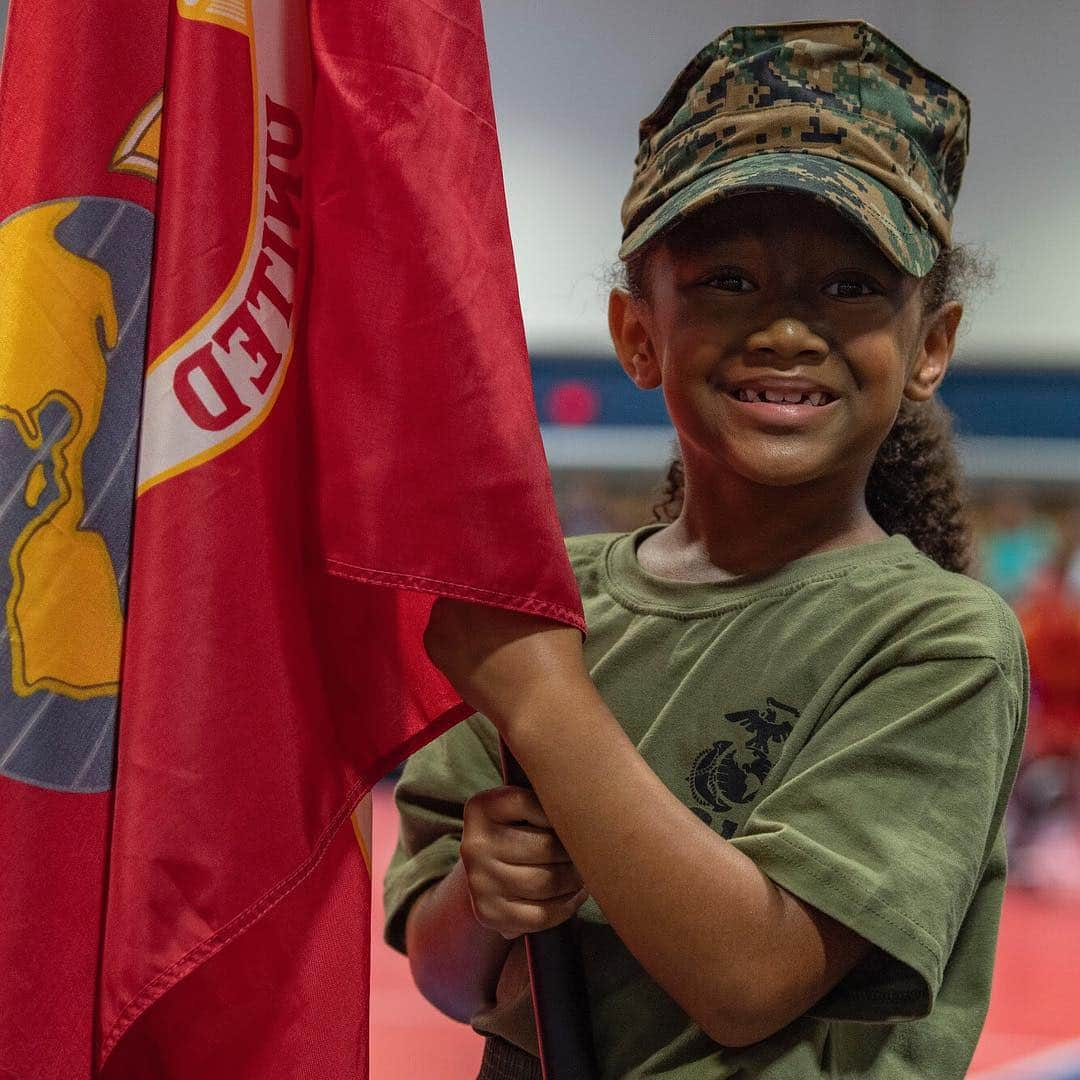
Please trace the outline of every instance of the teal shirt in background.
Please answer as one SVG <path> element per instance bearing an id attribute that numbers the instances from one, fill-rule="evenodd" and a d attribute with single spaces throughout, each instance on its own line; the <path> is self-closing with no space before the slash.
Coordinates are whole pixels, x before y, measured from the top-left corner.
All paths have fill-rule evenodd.
<path id="1" fill-rule="evenodd" d="M 713 829 L 736 845 L 779 885 L 863 935 L 876 946 L 865 961 L 802 1017 L 753 1046 L 728 1049 L 714 1043 L 647 974 L 589 899 L 574 920 L 586 972 L 595 1036 L 604 1080 L 722 1078 L 789 1080 L 834 1076 L 950 1080 L 964 1076 L 986 1015 L 1005 875 L 1003 814 L 1021 751 L 1028 691 L 1025 648 L 1014 615 L 990 588 L 940 568 L 902 536 L 803 558 L 764 578 L 692 585 L 653 577 L 638 564 L 636 547 L 658 524 L 628 533 L 572 538 L 567 542 L 589 625 L 585 659 L 604 700 L 667 787 Z M 385 882 L 388 943 L 403 951 L 406 914 L 418 894 L 449 872 L 458 857 L 464 803 L 474 793 L 500 784 L 496 732 L 478 713 L 410 758 L 397 790 L 402 833 Z M 510 952 L 492 1006 L 472 1018 L 473 1027 L 537 1052 L 521 943 Z M 724 895 L 701 917 L 724 922 Z"/>
<path id="2" fill-rule="evenodd" d="M 1036 520 L 1013 529 L 988 531 L 979 543 L 979 559 L 982 580 L 1011 603 L 1019 598 L 1053 553 L 1059 541 L 1055 525 L 1049 521 Z"/>

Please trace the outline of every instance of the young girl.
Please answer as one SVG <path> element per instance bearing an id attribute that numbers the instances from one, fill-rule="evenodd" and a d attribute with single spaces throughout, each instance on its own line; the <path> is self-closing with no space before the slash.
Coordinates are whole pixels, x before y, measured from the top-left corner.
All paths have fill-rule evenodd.
<path id="1" fill-rule="evenodd" d="M 661 387 L 682 451 L 668 478 L 673 522 L 567 541 L 588 618 L 589 638 L 537 618 L 439 600 L 425 638 L 430 655 L 479 713 L 412 757 L 398 789 L 402 836 L 386 882 L 387 940 L 407 952 L 420 990 L 440 1008 L 488 1036 L 481 1077 L 540 1076 L 521 935 L 573 918 L 585 966 L 600 1071 L 605 1078 L 962 1078 L 987 1008 L 1005 870 L 1002 818 L 1022 742 L 1028 689 L 1024 647 L 1014 616 L 995 594 L 963 575 L 968 551 L 947 430 L 932 400 L 951 357 L 962 309 L 954 286 L 963 260 L 950 246 L 950 223 L 967 147 L 967 99 L 864 22 L 820 22 L 733 28 L 708 45 L 680 75 L 656 111 L 643 121 L 634 181 L 622 209 L 628 288 L 612 290 L 609 323 L 620 363 L 639 388 Z M 501 734 L 531 779 L 536 794 L 501 785 L 496 741 Z"/>

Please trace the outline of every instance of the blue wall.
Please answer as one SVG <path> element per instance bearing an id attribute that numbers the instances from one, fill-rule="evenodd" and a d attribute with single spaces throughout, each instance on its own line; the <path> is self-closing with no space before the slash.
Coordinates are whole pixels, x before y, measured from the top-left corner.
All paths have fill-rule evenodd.
<path id="1" fill-rule="evenodd" d="M 956 417 L 958 434 L 971 437 L 1020 437 L 1046 439 L 1080 439 L 1080 370 L 960 366 L 949 373 L 939 395 Z M 610 361 L 533 356 L 532 365 L 534 386 L 541 423 L 560 423 L 559 404 L 585 415 L 593 413 L 592 424 L 665 426 L 669 425 L 660 391 L 639 391 L 628 379 L 613 357 Z"/>

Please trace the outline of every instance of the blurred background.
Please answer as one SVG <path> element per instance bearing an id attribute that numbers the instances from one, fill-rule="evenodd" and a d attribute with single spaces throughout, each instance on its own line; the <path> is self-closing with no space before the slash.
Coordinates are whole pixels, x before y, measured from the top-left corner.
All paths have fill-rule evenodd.
<path id="1" fill-rule="evenodd" d="M 720 3 L 707 0 L 486 0 L 484 10 L 507 198 L 537 405 L 563 527 L 567 534 L 629 529 L 650 520 L 674 438 L 657 392 L 638 392 L 615 363 L 606 331 L 606 299 L 620 237 L 619 208 L 631 175 L 639 119 L 652 110 L 680 68 L 699 48 L 729 25 L 811 18 L 864 18 L 965 92 L 972 101 L 971 148 L 954 223 L 955 240 L 976 246 L 997 265 L 995 278 L 967 307 L 956 357 L 941 397 L 954 413 L 978 531 L 978 575 L 1016 607 L 1027 637 L 1032 667 L 1031 717 L 1025 761 L 1010 808 L 1010 875 L 990 1015 L 970 1076 L 1054 1080 L 1080 1077 L 1080 648 L 1080 194 L 1080 95 L 1076 88 L 1075 45 L 1080 39 L 1080 7 L 1074 0 L 869 2 L 810 11 L 794 2 Z M 377 1080 L 409 1076 L 435 1080 L 474 1077 L 481 1046 L 471 1031 L 438 1015 L 413 989 L 405 960 L 373 943 L 372 1076 Z M 397 830 L 388 782 L 376 791 L 376 873 L 385 869 Z M 8 2 L 0 0 L 0 35 Z"/>

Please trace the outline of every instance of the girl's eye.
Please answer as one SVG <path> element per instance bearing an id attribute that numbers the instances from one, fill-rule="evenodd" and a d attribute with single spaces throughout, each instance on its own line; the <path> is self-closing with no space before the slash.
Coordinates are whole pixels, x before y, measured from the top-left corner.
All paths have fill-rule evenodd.
<path id="1" fill-rule="evenodd" d="M 723 291 L 734 292 L 744 292 L 752 290 L 753 286 L 747 279 L 740 274 L 733 272 L 722 272 L 709 278 L 706 284 L 715 286 Z"/>
<path id="2" fill-rule="evenodd" d="M 879 290 L 866 281 L 854 278 L 840 279 L 831 283 L 825 287 L 825 291 L 831 296 L 843 299 L 857 299 L 876 294 Z M 839 290 L 834 293 L 833 289 Z"/>

